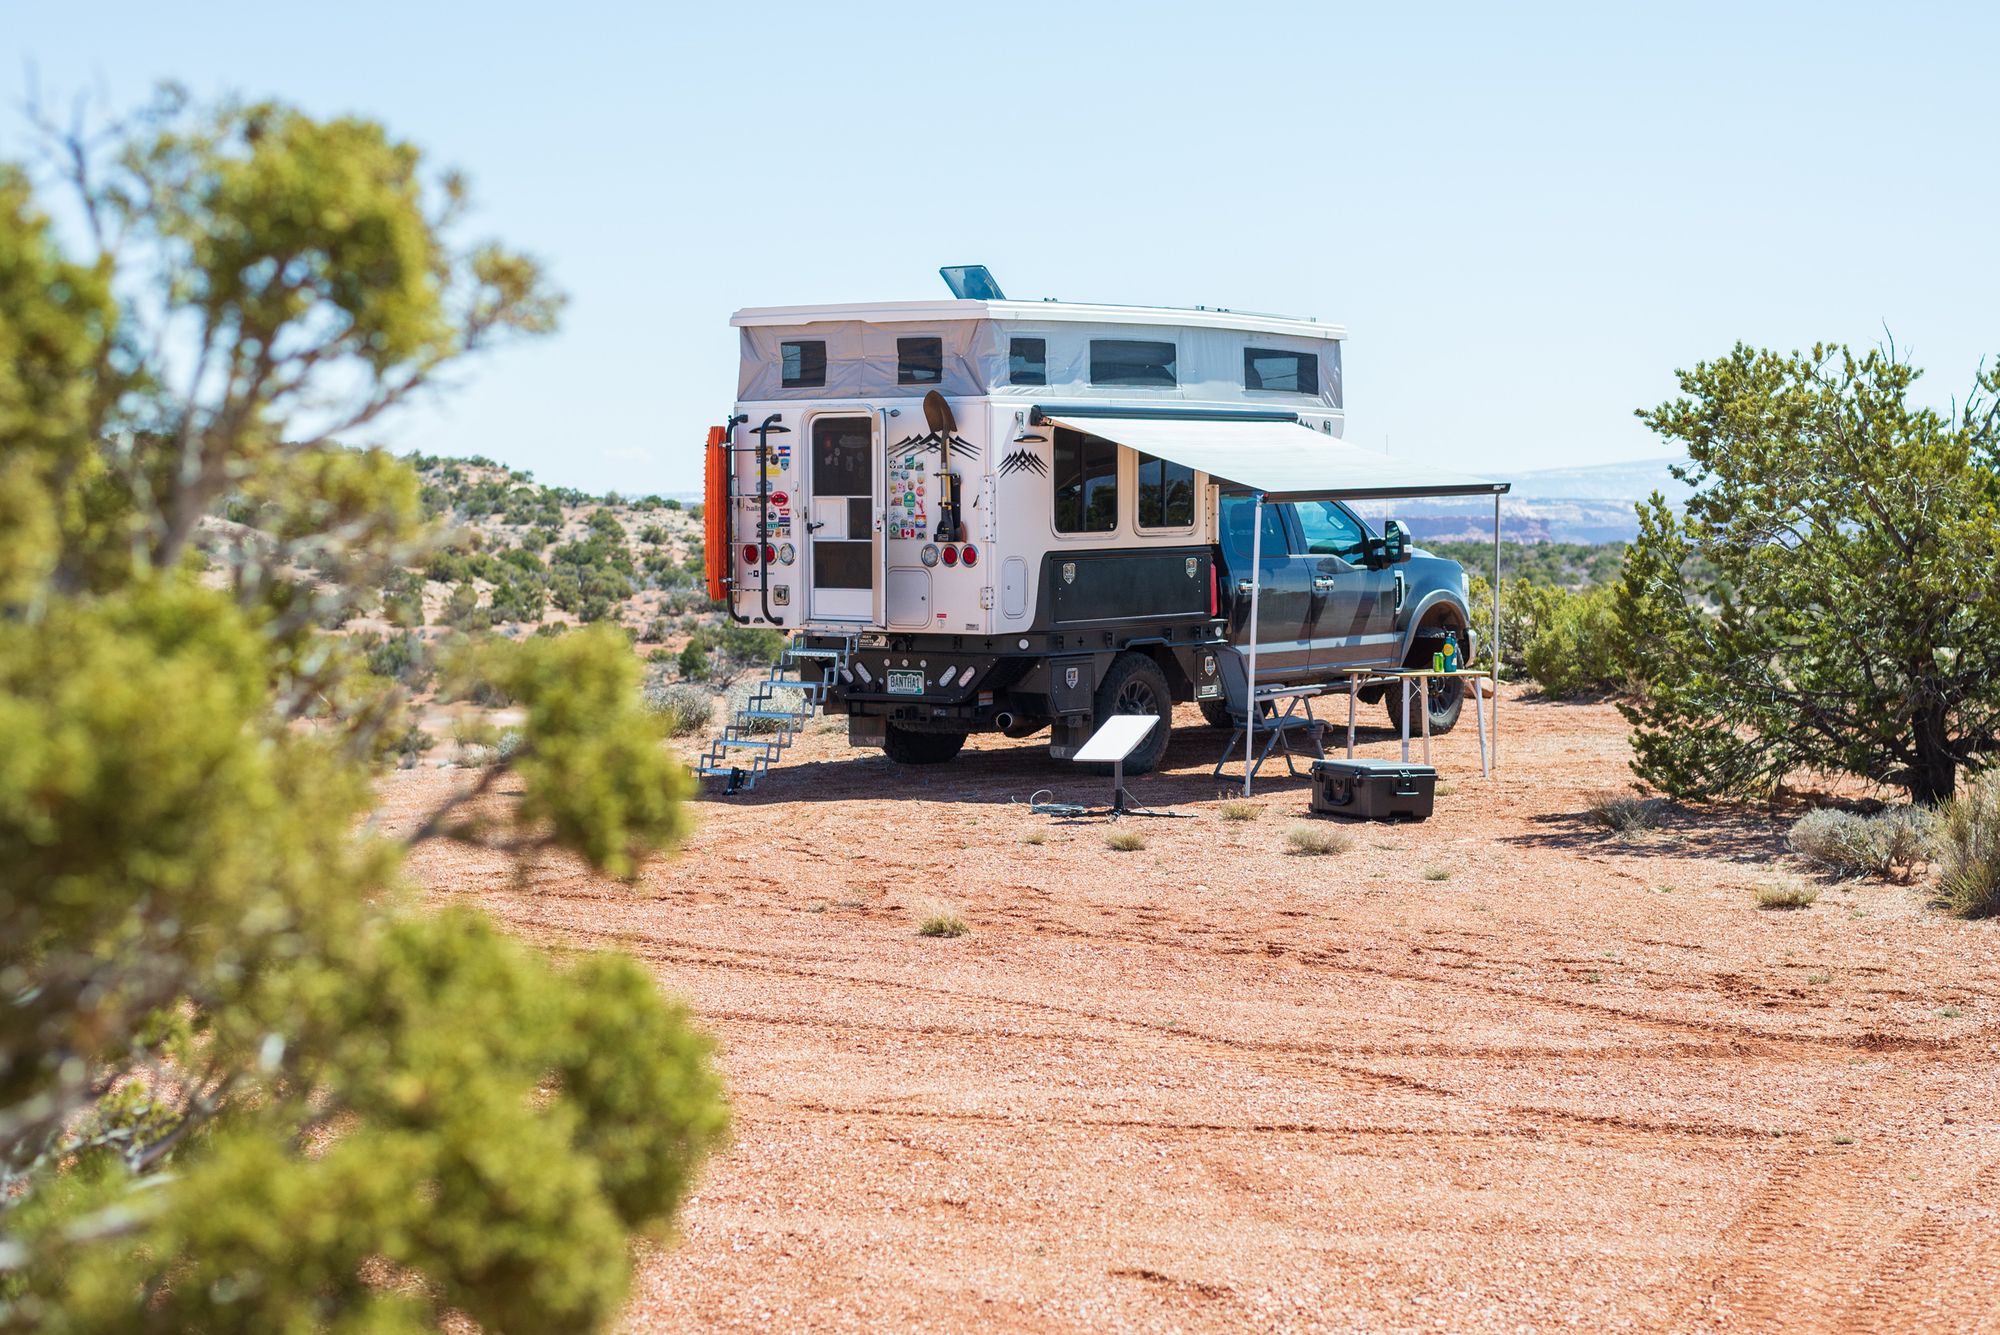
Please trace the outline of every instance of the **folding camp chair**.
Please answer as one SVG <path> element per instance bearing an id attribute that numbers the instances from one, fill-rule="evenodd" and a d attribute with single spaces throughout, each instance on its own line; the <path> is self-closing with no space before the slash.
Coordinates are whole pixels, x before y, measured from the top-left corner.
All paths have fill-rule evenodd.
<path id="1" fill-rule="evenodd" d="M 1298 775 L 1291 736 L 1301 733 L 1319 758 L 1326 758 L 1322 743 L 1324 723 L 1313 716 L 1311 699 L 1328 691 L 1326 686 L 1267 686 L 1250 693 L 1244 656 L 1235 649 L 1218 650 L 1218 664 L 1224 690 L 1224 703 L 1236 725 L 1211 774 L 1219 778 L 1227 764 L 1244 753 L 1245 729 L 1252 729 L 1253 738 L 1263 739 L 1250 765 L 1251 778 L 1275 750 L 1282 750 L 1290 775 Z"/>

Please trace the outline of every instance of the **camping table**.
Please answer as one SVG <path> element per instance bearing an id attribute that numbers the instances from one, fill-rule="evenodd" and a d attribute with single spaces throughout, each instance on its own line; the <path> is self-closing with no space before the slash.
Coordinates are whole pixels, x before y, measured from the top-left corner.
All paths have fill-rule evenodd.
<path id="1" fill-rule="evenodd" d="M 1429 679 L 1436 677 L 1455 677 L 1469 681 L 1475 705 L 1475 721 L 1479 733 L 1482 776 L 1491 776 L 1483 699 L 1477 681 L 1492 676 L 1489 671 L 1466 668 L 1445 672 L 1424 668 L 1382 674 L 1401 681 L 1401 744 L 1403 761 L 1408 763 L 1410 746 L 1410 701 L 1412 683 L 1416 683 L 1427 695 Z M 1422 711 L 1422 739 L 1424 764 L 1430 764 L 1430 714 L 1427 706 Z"/>

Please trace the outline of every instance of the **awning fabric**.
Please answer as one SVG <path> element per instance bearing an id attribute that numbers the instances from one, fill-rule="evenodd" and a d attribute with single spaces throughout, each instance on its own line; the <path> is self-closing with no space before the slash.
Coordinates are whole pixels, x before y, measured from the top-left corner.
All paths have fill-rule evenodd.
<path id="1" fill-rule="evenodd" d="M 1065 419 L 1059 411 L 1050 411 L 1048 420 L 1208 474 L 1214 481 L 1282 500 L 1492 495 L 1508 491 L 1510 484 L 1442 470 L 1421 461 L 1391 458 L 1293 422 L 1271 421 L 1128 418 L 1094 415 Z"/>

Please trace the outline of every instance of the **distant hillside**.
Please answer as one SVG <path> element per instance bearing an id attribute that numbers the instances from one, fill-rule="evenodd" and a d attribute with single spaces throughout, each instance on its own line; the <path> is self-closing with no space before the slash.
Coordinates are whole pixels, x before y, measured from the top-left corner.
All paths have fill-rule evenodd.
<path id="1" fill-rule="evenodd" d="M 1521 542 L 1601 543 L 1631 541 L 1637 534 L 1635 507 L 1657 490 L 1678 505 L 1690 491 L 1668 471 L 1679 459 L 1657 459 L 1497 474 L 1495 478 L 1514 484 L 1501 503 L 1502 537 Z M 1487 498 L 1377 501 L 1362 508 L 1371 519 L 1394 517 L 1406 521 L 1418 539 L 1433 542 L 1478 540 L 1491 537 L 1492 503 Z"/>

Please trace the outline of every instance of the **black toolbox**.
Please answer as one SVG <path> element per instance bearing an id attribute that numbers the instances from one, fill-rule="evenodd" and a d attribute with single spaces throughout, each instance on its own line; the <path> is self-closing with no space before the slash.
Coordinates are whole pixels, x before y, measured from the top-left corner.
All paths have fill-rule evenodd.
<path id="1" fill-rule="evenodd" d="M 1312 767 L 1311 813 L 1377 820 L 1425 820 L 1432 814 L 1436 776 L 1434 767 L 1400 761 L 1329 759 L 1315 762 Z"/>

